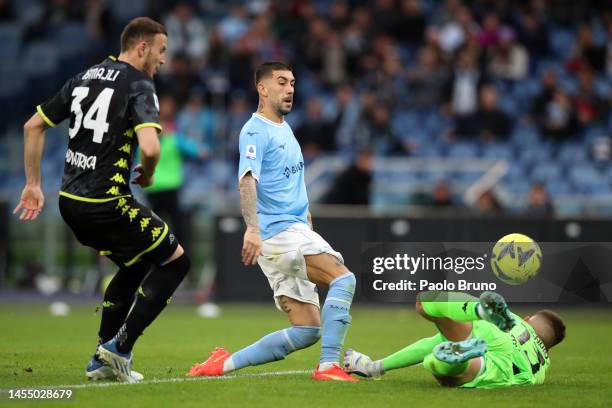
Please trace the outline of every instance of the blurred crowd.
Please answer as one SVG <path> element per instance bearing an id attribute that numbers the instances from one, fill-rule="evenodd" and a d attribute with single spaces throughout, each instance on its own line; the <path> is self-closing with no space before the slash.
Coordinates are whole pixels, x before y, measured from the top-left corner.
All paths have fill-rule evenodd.
<path id="1" fill-rule="evenodd" d="M 166 129 L 176 132 L 195 146 L 193 155 L 202 160 L 213 157 L 235 160 L 239 130 L 257 106 L 253 82 L 253 67 L 265 60 L 285 60 L 293 66 L 297 80 L 295 111 L 288 118 L 302 146 L 306 162 L 326 153 L 352 154 L 366 149 L 375 155 L 419 155 L 432 142 L 448 144 L 467 139 L 485 144 L 506 140 L 520 127 L 532 126 L 543 140 L 562 141 L 579 139 L 592 126 L 612 127 L 610 115 L 612 68 L 612 10 L 607 1 L 525 0 L 337 0 L 151 1 L 89 0 L 85 1 L 51 0 L 47 2 L 23 1 L 38 5 L 40 11 L 27 21 L 22 40 L 27 44 L 49 35 L 55 28 L 72 21 L 84 25 L 90 45 L 81 61 L 87 65 L 117 51 L 120 28 L 134 15 L 148 15 L 164 23 L 169 33 L 168 61 L 156 79 Z M 0 23 L 18 18 L 13 1 L 0 0 Z M 434 205 L 444 205 L 444 185 L 434 188 Z M 546 209 L 546 204 L 540 204 L 541 185 L 532 187 L 533 205 Z M 485 208 L 497 208 L 496 200 L 484 194 L 478 201 Z M 61 67 L 66 79 L 74 69 Z M 363 159 L 356 158 L 356 167 L 364 167 Z M 414 120 L 401 122 L 408 115 Z"/>

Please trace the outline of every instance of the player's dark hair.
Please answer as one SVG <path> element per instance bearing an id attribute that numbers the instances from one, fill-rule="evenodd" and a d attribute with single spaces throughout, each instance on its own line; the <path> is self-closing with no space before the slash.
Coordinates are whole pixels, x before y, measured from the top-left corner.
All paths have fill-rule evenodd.
<path id="1" fill-rule="evenodd" d="M 163 25 L 147 17 L 136 17 L 129 22 L 125 27 L 121 35 L 120 41 L 121 43 L 121 52 L 127 51 L 139 42 L 143 40 L 149 42 L 151 42 L 156 34 L 163 34 L 167 36 L 167 31 Z"/>
<path id="2" fill-rule="evenodd" d="M 256 68 L 254 77 L 255 87 L 262 79 L 271 75 L 273 71 L 278 71 L 280 70 L 293 72 L 293 69 L 287 64 L 282 62 L 276 61 L 269 61 L 261 64 Z"/>
<path id="3" fill-rule="evenodd" d="M 545 341 L 545 344 L 548 349 L 558 344 L 565 338 L 566 334 L 566 328 L 565 324 L 561 318 L 558 314 L 548 309 L 537 311 L 536 315 L 546 319 L 553 333 L 553 337 Z"/>

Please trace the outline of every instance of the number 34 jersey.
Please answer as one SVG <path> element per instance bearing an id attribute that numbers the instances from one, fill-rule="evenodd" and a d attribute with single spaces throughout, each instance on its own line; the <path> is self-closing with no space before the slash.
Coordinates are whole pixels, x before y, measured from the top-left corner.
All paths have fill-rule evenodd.
<path id="1" fill-rule="evenodd" d="M 37 107 L 37 112 L 49 126 L 54 127 L 65 119 L 70 119 L 68 148 L 65 159 L 65 165 L 60 194 L 75 198 L 109 199 L 130 194 L 130 169 L 137 144 L 136 131 L 144 127 L 153 127 L 161 131 L 159 120 L 159 106 L 153 82 L 150 77 L 127 63 L 109 58 L 68 80 L 56 95 L 46 102 Z"/>

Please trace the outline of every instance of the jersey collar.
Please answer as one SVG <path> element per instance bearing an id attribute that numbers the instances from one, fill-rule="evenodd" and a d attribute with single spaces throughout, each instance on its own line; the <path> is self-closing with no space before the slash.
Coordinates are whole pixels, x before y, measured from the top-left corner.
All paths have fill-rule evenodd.
<path id="1" fill-rule="evenodd" d="M 277 127 L 283 127 L 285 123 L 285 122 L 284 118 L 282 123 L 279 123 L 281 124 L 272 121 L 257 113 L 253 113 L 252 116 L 256 117 L 267 123 Z"/>

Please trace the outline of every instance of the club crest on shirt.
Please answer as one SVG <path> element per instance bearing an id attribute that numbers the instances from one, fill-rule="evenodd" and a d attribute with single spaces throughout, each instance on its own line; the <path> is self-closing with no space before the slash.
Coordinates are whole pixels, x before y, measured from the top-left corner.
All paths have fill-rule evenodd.
<path id="1" fill-rule="evenodd" d="M 256 159 L 256 146 L 254 145 L 247 145 L 246 148 L 246 158 L 249 159 Z"/>

